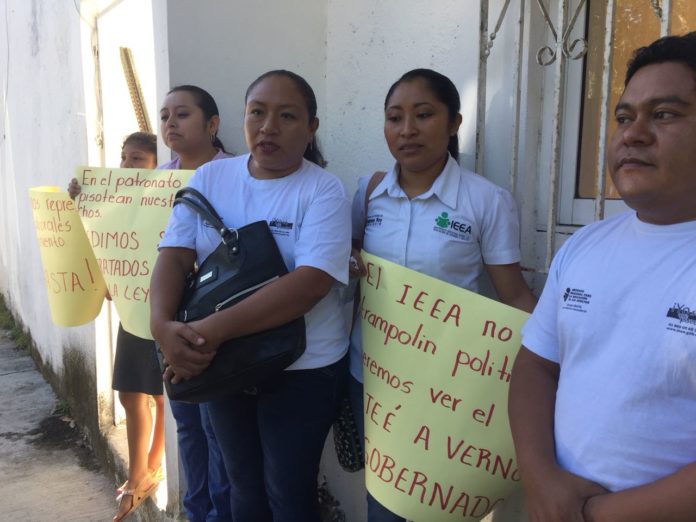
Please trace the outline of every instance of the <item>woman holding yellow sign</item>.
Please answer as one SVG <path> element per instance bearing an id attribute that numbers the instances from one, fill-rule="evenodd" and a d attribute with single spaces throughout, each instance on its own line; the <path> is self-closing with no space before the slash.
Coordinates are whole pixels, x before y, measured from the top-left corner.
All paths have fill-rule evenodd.
<path id="1" fill-rule="evenodd" d="M 366 270 L 359 253 L 361 248 L 370 253 L 471 291 L 479 292 L 478 279 L 486 270 L 502 302 L 528 312 L 533 309 L 536 299 L 523 279 L 520 268 L 519 227 L 516 204 L 509 192 L 457 164 L 459 154 L 457 133 L 462 120 L 458 90 L 448 77 L 428 69 L 417 69 L 406 73 L 392 85 L 386 96 L 384 132 L 388 147 L 397 162 L 389 172 L 361 178 L 353 203 L 353 243 L 351 276 L 366 275 Z M 351 337 L 351 401 L 360 431 L 364 435 L 363 414 L 361 321 L 357 316 Z M 368 494 L 368 521 L 373 522 L 400 521 L 406 520 L 391 512 Z"/>
<path id="2" fill-rule="evenodd" d="M 160 465 L 164 450 L 164 405 L 162 381 L 152 341 L 138 337 L 128 332 L 119 324 L 113 370 L 112 387 L 117 393 L 126 415 L 126 429 L 129 456 L 128 477 L 125 483 L 117 489 L 119 508 L 114 520 L 122 520 L 143 501 L 136 501 L 136 496 L 145 498 L 154 491 L 163 477 Z M 120 168 L 155 169 L 157 162 L 157 138 L 153 133 L 135 132 L 126 137 L 122 145 Z M 74 177 L 68 187 L 69 195 L 74 199 L 81 193 L 81 186 Z M 156 407 L 154 423 L 150 409 L 149 399 L 152 395 Z"/>
<path id="3" fill-rule="evenodd" d="M 119 398 L 126 412 L 129 459 L 128 479 L 119 489 L 119 508 L 114 520 L 124 520 L 149 496 L 153 494 L 162 477 L 160 464 L 164 449 L 162 380 L 152 341 L 138 337 L 119 327 L 114 368 L 113 388 L 119 392 Z M 171 402 L 171 406 L 176 420 L 180 454 L 186 478 L 187 489 L 183 502 L 187 518 L 193 522 L 216 520 L 229 520 L 229 486 L 220 454 L 204 406 Z M 177 156 L 157 169 L 194 169 L 209 161 L 229 157 L 217 135 L 220 120 L 217 105 L 209 93 L 196 86 L 185 85 L 173 88 L 167 95 L 160 113 L 162 138 Z M 153 169 L 156 165 L 156 136 L 144 133 L 134 133 L 123 143 L 121 168 Z M 153 433 L 150 441 L 153 423 L 148 403 L 148 395 L 153 395 L 157 407 Z M 82 189 L 74 178 L 68 188 L 73 199 Z"/>

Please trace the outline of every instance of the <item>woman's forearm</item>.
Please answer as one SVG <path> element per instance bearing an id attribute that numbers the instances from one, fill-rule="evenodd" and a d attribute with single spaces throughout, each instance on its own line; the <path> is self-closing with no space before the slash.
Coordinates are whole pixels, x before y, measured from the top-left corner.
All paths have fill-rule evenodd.
<path id="1" fill-rule="evenodd" d="M 326 273 L 316 268 L 303 266 L 282 277 L 277 281 L 263 288 L 236 305 L 211 315 L 205 319 L 189 324 L 207 340 L 212 339 L 219 343 L 229 339 L 254 333 L 284 324 L 307 313 L 328 293 L 334 283 L 334 279 Z"/>
<path id="2" fill-rule="evenodd" d="M 193 267 L 195 260 L 195 252 L 191 250 L 182 248 L 163 248 L 159 254 L 152 275 L 150 285 L 150 307 L 151 311 L 150 324 L 153 337 L 158 338 L 158 328 L 164 323 L 173 319 L 182 295 L 187 276 Z"/>

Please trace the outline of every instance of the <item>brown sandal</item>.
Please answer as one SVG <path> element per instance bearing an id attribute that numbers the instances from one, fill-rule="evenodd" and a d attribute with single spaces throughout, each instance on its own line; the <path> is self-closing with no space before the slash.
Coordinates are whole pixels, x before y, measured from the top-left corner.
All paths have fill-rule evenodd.
<path id="1" fill-rule="evenodd" d="M 118 514 L 113 518 L 113 522 L 119 522 L 124 520 L 131 515 L 144 500 L 153 495 L 159 485 L 159 481 L 153 480 L 145 490 L 141 486 L 144 481 L 152 477 L 149 475 L 134 489 L 125 489 L 118 498 L 119 502 L 123 502 L 124 498 L 130 496 L 131 498 L 131 506 L 123 515 L 119 517 Z"/>
<path id="2" fill-rule="evenodd" d="M 158 468 L 149 472 L 152 477 L 157 483 L 161 482 L 164 478 L 163 469 L 161 465 Z M 128 480 L 127 479 L 122 485 L 116 488 L 117 498 L 116 500 L 119 501 L 123 493 L 127 488 L 128 484 Z"/>
<path id="3" fill-rule="evenodd" d="M 119 501 L 121 496 L 126 489 L 127 489 L 128 484 L 128 480 L 126 480 L 122 485 L 116 488 L 117 498 L 116 500 Z"/>

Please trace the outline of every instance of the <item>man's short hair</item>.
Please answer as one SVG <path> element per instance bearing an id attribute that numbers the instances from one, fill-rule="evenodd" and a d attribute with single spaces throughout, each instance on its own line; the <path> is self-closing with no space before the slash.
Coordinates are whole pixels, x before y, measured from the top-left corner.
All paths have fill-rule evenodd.
<path id="1" fill-rule="evenodd" d="M 640 69 L 648 65 L 667 62 L 678 62 L 682 63 L 691 69 L 696 79 L 696 31 L 680 36 L 667 36 L 659 39 L 647 46 L 639 48 L 634 52 L 633 56 L 628 65 L 627 72 L 625 78 L 625 85 L 627 85 L 635 73 Z"/>

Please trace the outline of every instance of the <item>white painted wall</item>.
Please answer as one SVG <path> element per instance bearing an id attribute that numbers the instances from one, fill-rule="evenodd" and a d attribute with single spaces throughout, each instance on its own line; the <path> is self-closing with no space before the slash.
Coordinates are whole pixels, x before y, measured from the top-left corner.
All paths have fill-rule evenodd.
<path id="1" fill-rule="evenodd" d="M 261 74 L 272 69 L 288 69 L 303 76 L 313 88 L 317 97 L 320 119 L 325 112 L 325 85 L 326 55 L 325 48 L 327 3 L 323 0 L 297 0 L 290 2 L 279 0 L 260 0 L 248 2 L 169 0 L 167 4 L 167 16 L 169 51 L 169 82 L 158 84 L 158 97 L 160 105 L 168 88 L 181 84 L 199 85 L 209 91 L 217 102 L 221 116 L 220 136 L 229 151 L 239 154 L 247 152 L 243 135 L 244 94 L 249 84 Z"/>
<path id="2" fill-rule="evenodd" d="M 329 170 L 341 177 L 352 194 L 358 178 L 391 167 L 393 161 L 383 137 L 384 99 L 389 88 L 404 72 L 419 67 L 432 68 L 450 77 L 457 86 L 462 97 L 464 120 L 460 134 L 460 147 L 463 165 L 474 168 L 476 84 L 478 64 L 478 2 L 463 2 L 455 0 L 432 2 L 389 0 L 379 2 L 343 0 L 328 0 L 326 86 L 328 103 L 322 137 L 329 163 Z"/>
<path id="3" fill-rule="evenodd" d="M 103 105 L 105 165 L 116 167 L 120 164 L 120 153 L 123 140 L 128 134 L 139 130 L 124 74 L 119 51 L 120 46 L 130 48 L 148 114 L 152 132 L 157 134 L 159 130 L 159 109 L 157 105 L 156 92 L 155 42 L 153 34 L 153 11 L 151 0 L 124 0 L 99 16 L 98 22 L 100 53 L 99 57 L 101 76 Z"/>
<path id="4" fill-rule="evenodd" d="M 11 307 L 29 329 L 45 361 L 60 375 L 63 363 L 62 358 L 67 346 L 84 353 L 88 366 L 94 363 L 94 328 L 92 324 L 76 328 L 59 328 L 51 323 L 28 195 L 28 188 L 39 185 L 67 186 L 76 163 L 86 162 L 88 151 L 80 40 L 82 23 L 73 2 L 57 2 L 0 0 L 0 77 L 2 120 L 0 140 L 0 290 L 9 299 Z"/>

